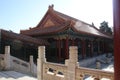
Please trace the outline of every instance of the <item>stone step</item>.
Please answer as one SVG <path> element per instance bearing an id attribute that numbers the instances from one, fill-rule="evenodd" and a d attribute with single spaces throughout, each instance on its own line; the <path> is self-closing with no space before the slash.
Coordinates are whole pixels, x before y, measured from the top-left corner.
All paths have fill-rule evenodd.
<path id="1" fill-rule="evenodd" d="M 8 75 L 7 75 L 2 72 L 0 72 L 0 78 L 4 77 L 8 78 Z"/>
<path id="2" fill-rule="evenodd" d="M 32 80 L 37 80 L 37 78 L 24 74 L 18 72 L 12 71 L 1 71 L 0 74 L 0 80 L 27 80 L 25 79 Z"/>
<path id="3" fill-rule="evenodd" d="M 5 71 L 7 72 L 2 72 L 5 74 L 9 76 L 10 77 L 15 78 L 15 79 L 26 75 L 24 74 L 23 74 L 13 71 Z"/>

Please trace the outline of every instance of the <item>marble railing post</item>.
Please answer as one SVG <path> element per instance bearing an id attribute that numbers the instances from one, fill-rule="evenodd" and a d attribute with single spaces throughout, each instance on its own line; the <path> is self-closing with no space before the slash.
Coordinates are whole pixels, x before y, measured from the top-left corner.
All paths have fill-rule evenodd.
<path id="1" fill-rule="evenodd" d="M 67 70 L 66 79 L 64 80 L 76 80 L 75 76 L 76 72 L 75 74 L 76 70 L 75 72 L 77 65 L 78 67 L 78 62 L 77 64 L 78 60 L 78 48 L 75 46 L 71 46 L 69 49 L 69 59 L 68 61 L 67 59 L 65 64 L 67 65 Z"/>
<path id="2" fill-rule="evenodd" d="M 5 46 L 5 56 L 4 61 L 5 65 L 3 66 L 5 66 L 5 70 L 9 70 L 10 68 L 10 46 Z"/>
<path id="3" fill-rule="evenodd" d="M 46 62 L 45 53 L 45 46 L 39 46 L 38 49 L 38 53 L 37 66 L 37 74 L 38 80 L 44 80 L 43 77 L 44 76 L 43 73 L 43 63 Z"/>
<path id="4" fill-rule="evenodd" d="M 30 64 L 30 72 L 34 75 L 35 75 L 34 68 L 34 64 L 33 57 L 34 56 L 30 55 L 30 62 L 29 60 Z"/>
<path id="5" fill-rule="evenodd" d="M 96 69 L 100 69 L 101 67 L 101 62 L 97 61 L 96 64 Z"/>

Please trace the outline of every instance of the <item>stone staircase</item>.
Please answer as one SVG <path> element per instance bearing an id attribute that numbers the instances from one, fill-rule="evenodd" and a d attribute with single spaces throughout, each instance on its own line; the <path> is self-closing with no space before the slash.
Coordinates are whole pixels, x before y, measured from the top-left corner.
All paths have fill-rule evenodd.
<path id="1" fill-rule="evenodd" d="M 12 71 L 0 71 L 0 80 L 38 80 L 36 79 L 38 78 L 34 77 L 24 74 L 18 72 Z"/>

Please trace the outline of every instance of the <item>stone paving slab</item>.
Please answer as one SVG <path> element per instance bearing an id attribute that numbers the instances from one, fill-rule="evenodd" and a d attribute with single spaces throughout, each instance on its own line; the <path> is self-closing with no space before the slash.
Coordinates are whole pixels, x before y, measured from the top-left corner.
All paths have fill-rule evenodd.
<path id="1" fill-rule="evenodd" d="M 4 78 L 2 77 L 8 78 L 8 75 L 7 75 L 2 72 L 0 72 L 0 78 Z"/>
<path id="2" fill-rule="evenodd" d="M 0 80 L 37 80 L 37 78 L 29 76 L 28 75 L 17 72 L 13 71 L 3 71 L 1 72 L 0 73 Z"/>

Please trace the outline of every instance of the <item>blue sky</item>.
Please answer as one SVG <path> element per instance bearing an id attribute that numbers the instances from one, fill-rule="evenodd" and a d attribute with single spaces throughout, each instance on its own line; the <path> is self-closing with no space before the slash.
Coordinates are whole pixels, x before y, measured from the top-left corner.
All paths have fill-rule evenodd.
<path id="1" fill-rule="evenodd" d="M 46 12 L 48 8 L 49 5 L 54 4 L 54 9 L 58 11 L 81 20 L 90 24 L 93 22 L 97 28 L 98 26 L 99 28 L 100 23 L 105 20 L 106 21 L 109 23 L 109 26 L 113 26 L 113 22 L 112 21 L 113 17 L 112 10 L 112 0 L 0 0 L 0 28 L 7 30 L 11 30 L 19 33 L 20 30 L 28 29 L 30 27 L 35 27 L 40 21 Z"/>

